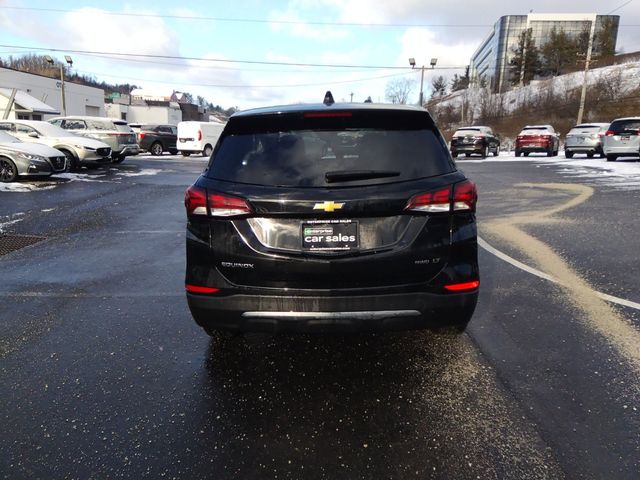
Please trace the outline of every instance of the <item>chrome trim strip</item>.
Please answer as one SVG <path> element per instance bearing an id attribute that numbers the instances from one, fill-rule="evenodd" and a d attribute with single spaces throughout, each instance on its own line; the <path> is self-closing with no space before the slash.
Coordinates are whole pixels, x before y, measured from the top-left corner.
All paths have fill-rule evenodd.
<path id="1" fill-rule="evenodd" d="M 388 311 L 364 311 L 342 312 L 299 312 L 289 311 L 285 312 L 265 311 L 248 311 L 243 313 L 241 317 L 248 318 L 276 319 L 279 318 L 300 318 L 316 320 L 329 319 L 358 319 L 371 320 L 387 318 L 406 317 L 417 316 L 421 315 L 419 311 L 415 310 L 392 310 Z"/>

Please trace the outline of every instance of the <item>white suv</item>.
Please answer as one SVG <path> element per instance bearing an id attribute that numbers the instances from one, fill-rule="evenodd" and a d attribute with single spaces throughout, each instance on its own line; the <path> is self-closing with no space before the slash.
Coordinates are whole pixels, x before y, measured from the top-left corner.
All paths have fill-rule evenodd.
<path id="1" fill-rule="evenodd" d="M 126 121 L 101 117 L 79 116 L 68 116 L 51 119 L 49 122 L 75 134 L 93 138 L 109 145 L 112 150 L 112 161 L 115 163 L 121 163 L 127 156 L 138 155 L 139 149 L 135 133 L 129 126 Z"/>
<path id="2" fill-rule="evenodd" d="M 603 139 L 603 149 L 608 161 L 614 161 L 619 157 L 631 156 L 636 157 L 640 156 L 640 117 L 628 117 L 616 119 L 612 122 Z"/>

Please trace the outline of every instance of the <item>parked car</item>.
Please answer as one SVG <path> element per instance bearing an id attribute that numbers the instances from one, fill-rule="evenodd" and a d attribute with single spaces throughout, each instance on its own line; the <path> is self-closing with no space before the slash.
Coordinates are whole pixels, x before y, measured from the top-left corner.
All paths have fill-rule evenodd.
<path id="1" fill-rule="evenodd" d="M 619 157 L 625 156 L 640 157 L 640 117 L 628 117 L 616 119 L 612 122 L 605 134 L 603 145 L 604 154 L 606 155 L 607 161 L 614 161 Z"/>
<path id="2" fill-rule="evenodd" d="M 544 152 L 549 157 L 558 155 L 560 141 L 559 136 L 552 125 L 531 125 L 524 127 L 522 131 L 517 136 L 515 144 L 515 156 L 518 157 L 522 154 L 526 156 L 533 152 Z"/>
<path id="3" fill-rule="evenodd" d="M 55 125 L 41 121 L 15 120 L 0 120 L 0 130 L 6 131 L 24 142 L 44 144 L 61 151 L 67 157 L 67 169 L 74 172 L 83 166 L 97 166 L 110 163 L 111 148 L 106 144 L 97 140 L 76 135 Z"/>
<path id="4" fill-rule="evenodd" d="M 164 152 L 167 151 L 174 155 L 178 152 L 176 145 L 177 139 L 177 127 L 172 125 L 162 125 L 147 124 L 141 125 L 137 134 L 138 144 L 141 150 L 147 151 L 155 156 L 160 155 Z"/>
<path id="5" fill-rule="evenodd" d="M 468 157 L 472 154 L 479 154 L 484 159 L 492 152 L 494 156 L 498 156 L 500 148 L 500 141 L 490 127 L 481 126 L 459 128 L 453 135 L 450 144 L 450 150 L 453 157 L 457 157 L 458 155 L 463 153 Z"/>
<path id="6" fill-rule="evenodd" d="M 177 128 L 178 134 L 178 143 L 177 148 L 183 156 L 188 156 L 192 154 L 199 154 L 210 157 L 221 133 L 225 124 L 209 122 L 185 121 L 179 123 Z"/>
<path id="7" fill-rule="evenodd" d="M 51 119 L 49 122 L 75 134 L 92 138 L 105 143 L 111 147 L 112 152 L 111 157 L 113 163 L 121 163 L 127 156 L 138 155 L 139 149 L 135 134 L 125 121 L 114 119 L 101 117 L 79 116 L 69 116 Z"/>
<path id="8" fill-rule="evenodd" d="M 565 144 L 564 149 L 566 158 L 572 158 L 574 154 L 586 154 L 588 158 L 592 158 L 596 154 L 602 157 L 604 154 L 602 147 L 602 139 L 610 124 L 608 123 L 587 123 L 574 126 L 567 134 L 565 138 Z"/>
<path id="9" fill-rule="evenodd" d="M 66 158 L 63 153 L 46 145 L 25 143 L 4 131 L 0 131 L 0 182 L 11 182 L 23 176 L 49 176 L 55 173 L 64 172 L 66 168 Z"/>
<path id="10" fill-rule="evenodd" d="M 220 330 L 243 331 L 305 331 L 417 329 L 447 326 L 463 331 L 475 310 L 479 286 L 475 211 L 477 187 L 455 166 L 435 122 L 426 110 L 411 106 L 344 103 L 334 105 L 328 93 L 324 104 L 300 104 L 250 110 L 232 115 L 204 172 L 186 192 L 187 236 L 186 293 L 193 319 L 212 336 Z"/>

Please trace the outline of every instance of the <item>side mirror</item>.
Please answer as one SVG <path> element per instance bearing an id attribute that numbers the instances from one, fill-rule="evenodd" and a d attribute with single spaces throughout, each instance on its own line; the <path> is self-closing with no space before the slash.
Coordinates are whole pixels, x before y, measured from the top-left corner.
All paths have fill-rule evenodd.
<path id="1" fill-rule="evenodd" d="M 28 136 L 34 138 L 39 138 L 39 136 L 37 132 L 30 132 L 29 131 Z"/>

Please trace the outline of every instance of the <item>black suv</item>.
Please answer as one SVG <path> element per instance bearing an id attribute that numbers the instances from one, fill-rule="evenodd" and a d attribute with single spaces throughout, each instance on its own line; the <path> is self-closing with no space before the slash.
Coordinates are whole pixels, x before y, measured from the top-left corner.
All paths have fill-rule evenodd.
<path id="1" fill-rule="evenodd" d="M 174 155 L 179 152 L 176 146 L 177 138 L 177 127 L 172 125 L 160 125 L 142 124 L 136 132 L 138 143 L 140 148 L 149 152 L 155 156 L 162 155 L 163 152 L 167 151 Z"/>
<path id="2" fill-rule="evenodd" d="M 196 322 L 212 335 L 219 330 L 246 331 L 330 331 L 399 330 L 448 326 L 463 332 L 475 309 L 479 285 L 475 212 L 476 188 L 453 163 L 441 134 L 427 111 L 416 107 L 366 104 L 326 104 L 289 106 L 249 110 L 231 116 L 203 173 L 186 192 L 187 234 L 186 290 L 189 307 Z"/>

